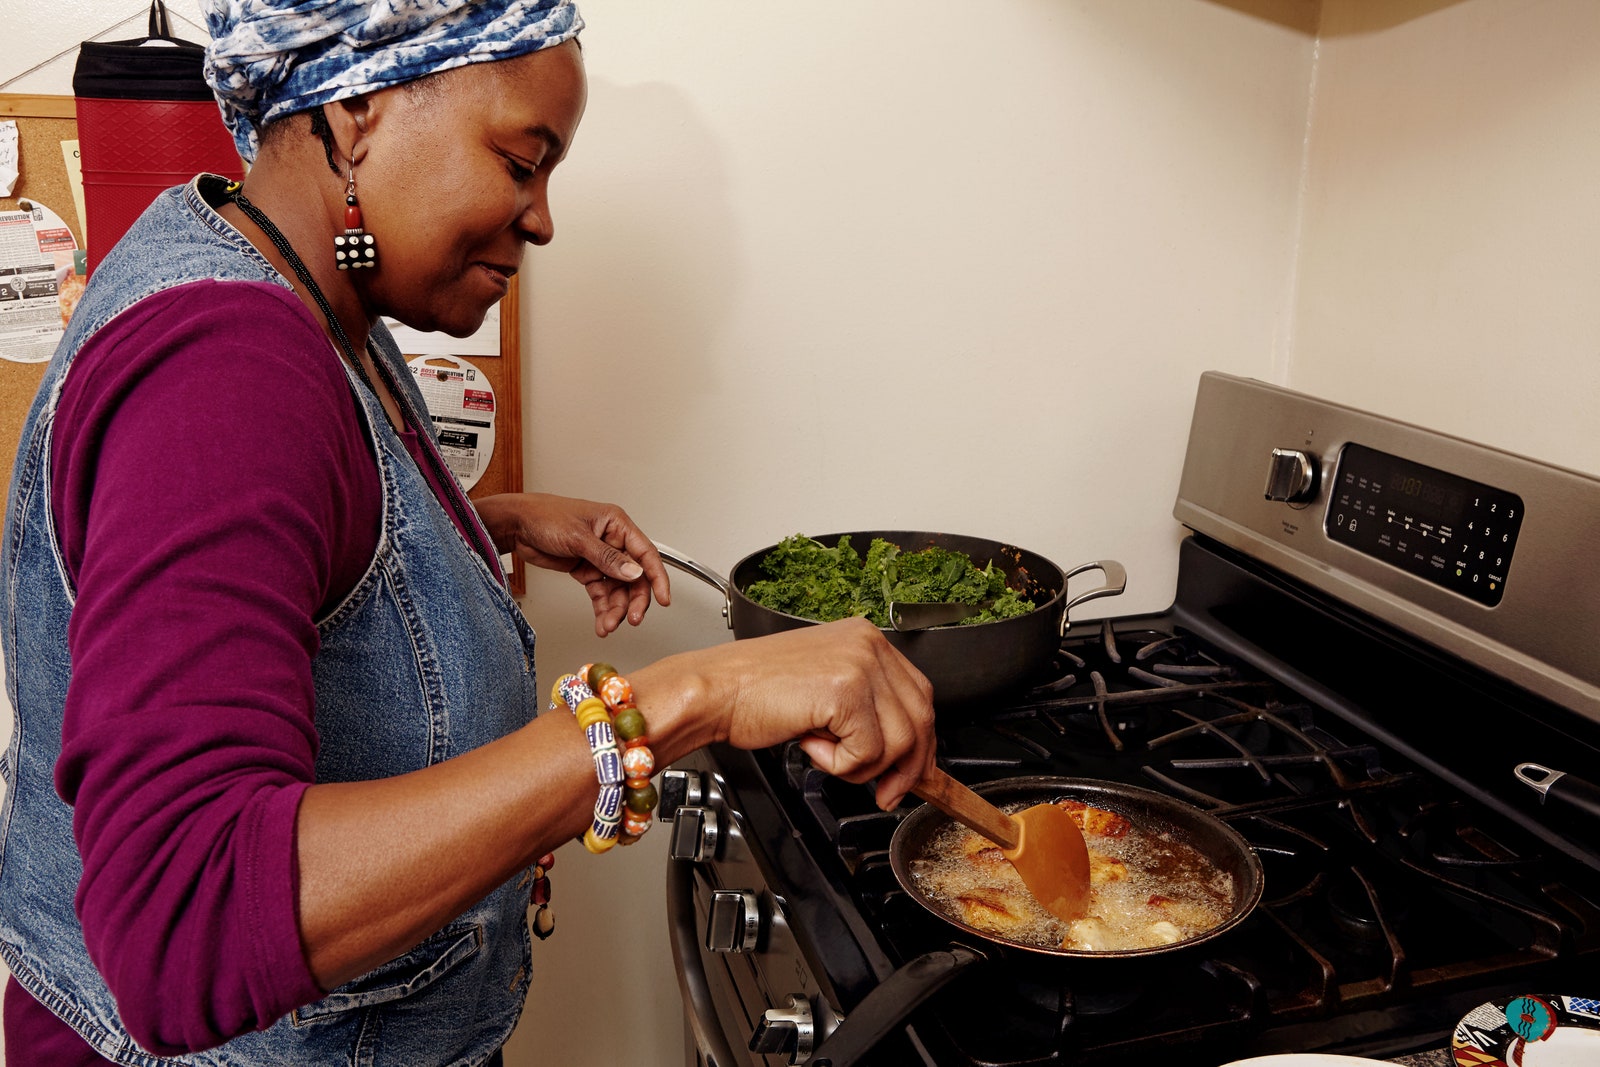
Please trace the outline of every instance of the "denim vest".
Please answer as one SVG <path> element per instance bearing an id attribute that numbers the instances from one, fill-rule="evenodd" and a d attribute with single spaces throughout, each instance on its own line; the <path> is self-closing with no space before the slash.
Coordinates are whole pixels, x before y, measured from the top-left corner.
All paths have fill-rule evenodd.
<path id="1" fill-rule="evenodd" d="M 8 786 L 0 814 L 0 954 L 21 985 L 110 1059 L 120 1064 L 457 1065 L 481 1064 L 502 1046 L 517 1021 L 529 982 L 531 951 L 526 918 L 530 872 L 507 882 L 415 949 L 258 1031 L 202 1053 L 170 1060 L 146 1053 L 127 1036 L 110 993 L 88 956 L 72 902 L 83 870 L 72 836 L 71 811 L 52 786 L 71 666 L 65 635 L 76 595 L 64 566 L 50 505 L 51 430 L 60 390 L 78 349 L 112 318 L 149 294 L 196 279 L 268 281 L 292 288 L 206 201 L 202 188 L 216 201 L 221 179 L 204 177 L 163 194 L 100 264 L 46 373 L 23 430 L 0 549 L 0 630 L 15 728 L 0 767 Z M 399 775 L 446 759 L 514 731 L 537 711 L 533 637 L 498 570 L 466 544 L 370 392 L 352 378 L 383 487 L 382 520 L 375 557 L 355 589 L 318 624 L 321 642 L 313 667 L 318 782 L 350 781 Z M 374 347 L 417 413 L 427 409 L 391 337 L 380 327 L 373 331 Z M 330 349 L 305 358 L 337 358 Z"/>

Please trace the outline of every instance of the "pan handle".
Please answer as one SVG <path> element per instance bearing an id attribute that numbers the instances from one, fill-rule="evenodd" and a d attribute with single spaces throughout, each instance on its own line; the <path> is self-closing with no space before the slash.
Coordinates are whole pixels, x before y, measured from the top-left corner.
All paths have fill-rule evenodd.
<path id="1" fill-rule="evenodd" d="M 1071 578 L 1086 571 L 1099 570 L 1105 574 L 1105 584 L 1070 598 L 1064 606 L 1059 628 L 1060 636 L 1064 637 L 1068 628 L 1071 609 L 1081 603 L 1094 599 L 1121 594 L 1125 589 L 1127 581 L 1126 568 L 1119 562 L 1108 559 L 1082 564 L 1065 573 L 1064 582 L 1070 582 Z"/>
<path id="2" fill-rule="evenodd" d="M 728 627 L 733 628 L 731 613 L 731 583 L 720 575 L 682 552 L 658 542 L 655 546 L 658 554 L 664 562 L 681 570 L 697 578 L 721 592 L 724 598 L 722 613 Z"/>
<path id="3" fill-rule="evenodd" d="M 985 955 L 965 945 L 953 942 L 948 949 L 929 952 L 910 961 L 873 989 L 823 1042 L 806 1062 L 806 1067 L 853 1067 L 891 1031 L 906 1024 L 910 1013 L 969 966 L 987 959 Z"/>
<path id="4" fill-rule="evenodd" d="M 1553 798 L 1570 805 L 1592 816 L 1600 817 L 1600 786 L 1579 777 L 1535 763 L 1526 763 L 1517 764 L 1513 771 L 1517 778 L 1540 794 L 1542 804 Z"/>

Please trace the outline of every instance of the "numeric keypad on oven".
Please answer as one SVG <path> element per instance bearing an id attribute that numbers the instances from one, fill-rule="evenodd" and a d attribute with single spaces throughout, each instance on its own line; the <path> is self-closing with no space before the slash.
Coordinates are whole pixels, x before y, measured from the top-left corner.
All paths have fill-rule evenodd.
<path id="1" fill-rule="evenodd" d="M 1456 554 L 1451 561 L 1451 577 L 1457 590 L 1485 603 L 1494 604 L 1499 602 L 1504 588 L 1507 572 L 1522 520 L 1521 500 L 1512 494 L 1488 492 L 1474 495 L 1468 506 L 1469 517 L 1462 530 Z"/>

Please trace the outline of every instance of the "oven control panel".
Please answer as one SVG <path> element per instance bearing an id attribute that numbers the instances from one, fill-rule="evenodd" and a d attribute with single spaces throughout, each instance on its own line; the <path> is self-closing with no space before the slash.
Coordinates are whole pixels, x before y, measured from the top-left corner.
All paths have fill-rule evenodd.
<path id="1" fill-rule="evenodd" d="M 1501 601 L 1523 517 L 1523 503 L 1519 495 L 1360 444 L 1349 443 L 1343 446 L 1329 490 L 1324 530 L 1329 538 L 1492 608 Z"/>
<path id="2" fill-rule="evenodd" d="M 1600 476 L 1585 473 L 1248 378 L 1210 372 L 1201 376 L 1174 515 L 1190 530 L 1349 607 L 1600 723 L 1600 661 L 1594 641 L 1600 622 Z"/>

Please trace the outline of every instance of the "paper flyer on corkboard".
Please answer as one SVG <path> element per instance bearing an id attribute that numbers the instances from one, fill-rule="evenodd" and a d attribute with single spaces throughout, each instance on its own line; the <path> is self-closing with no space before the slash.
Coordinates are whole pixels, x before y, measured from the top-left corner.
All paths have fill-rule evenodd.
<path id="1" fill-rule="evenodd" d="M 75 301 L 82 278 L 75 273 L 76 240 L 64 220 L 47 206 L 24 199 L 20 201 L 21 210 L 0 212 L 0 358 L 21 363 L 46 362 L 54 352 Z"/>
<path id="2" fill-rule="evenodd" d="M 77 218 L 84 235 L 84 247 L 88 244 L 85 205 L 79 144 L 78 139 L 62 140 L 61 145 L 65 170 L 75 206 Z"/>

